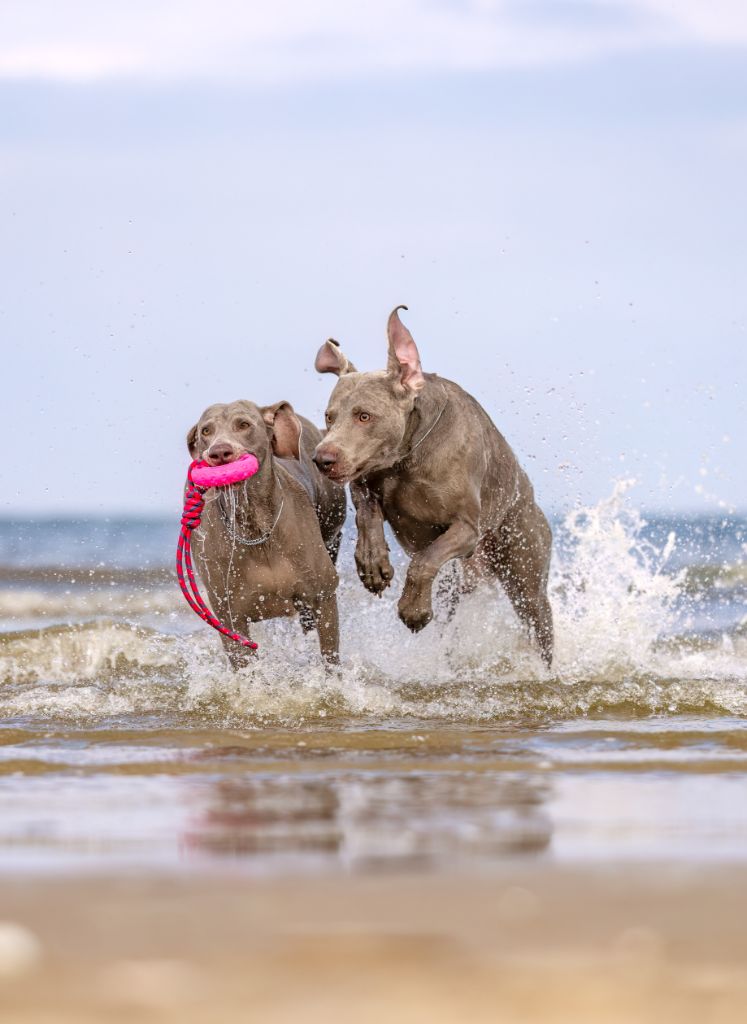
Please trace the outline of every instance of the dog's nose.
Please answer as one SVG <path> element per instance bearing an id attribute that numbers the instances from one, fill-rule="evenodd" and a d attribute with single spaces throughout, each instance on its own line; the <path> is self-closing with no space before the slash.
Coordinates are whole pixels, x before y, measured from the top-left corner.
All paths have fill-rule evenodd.
<path id="1" fill-rule="evenodd" d="M 206 454 L 207 461 L 214 465 L 222 465 L 234 460 L 235 454 L 233 447 L 227 443 L 219 443 L 211 446 Z"/>
<path id="2" fill-rule="evenodd" d="M 336 455 L 329 450 L 317 449 L 313 457 L 313 461 L 322 472 L 328 471 L 337 461 Z"/>

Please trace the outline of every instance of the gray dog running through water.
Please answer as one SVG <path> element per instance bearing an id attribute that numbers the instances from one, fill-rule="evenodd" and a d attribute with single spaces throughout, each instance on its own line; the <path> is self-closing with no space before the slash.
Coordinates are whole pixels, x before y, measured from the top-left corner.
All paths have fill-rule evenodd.
<path id="1" fill-rule="evenodd" d="M 248 400 L 210 406 L 186 435 L 190 455 L 216 466 L 231 462 L 247 451 L 255 454 L 260 470 L 247 481 L 208 492 L 202 522 L 191 538 L 193 554 L 213 612 L 225 623 L 244 633 L 246 623 L 298 613 L 304 632 L 317 629 L 322 656 L 329 665 L 337 663 L 339 655 L 339 629 L 336 593 L 338 578 L 335 567 L 346 510 L 345 492 L 322 477 L 310 458 L 322 435 L 312 423 L 296 414 L 287 401 L 260 408 Z M 224 649 L 234 669 L 247 664 L 253 652 L 223 636 Z"/>
<path id="2" fill-rule="evenodd" d="M 350 485 L 358 530 L 355 558 L 359 576 L 367 590 L 380 595 L 394 577 L 383 528 L 386 521 L 411 559 L 398 607 L 401 620 L 415 633 L 432 620 L 432 586 L 438 570 L 450 560 L 459 559 L 464 569 L 460 592 L 472 591 L 480 579 L 497 579 L 503 586 L 519 618 L 533 634 L 546 666 L 552 665 L 553 625 L 547 587 L 552 538 L 547 519 L 535 501 L 533 488 L 510 447 L 478 402 L 453 382 L 422 371 L 419 354 L 411 334 L 399 319 L 397 306 L 388 319 L 388 363 L 386 371 L 358 372 L 333 338 L 324 343 L 316 356 L 315 369 L 339 376 L 326 410 L 327 433 L 314 452 L 314 462 L 329 479 Z"/>

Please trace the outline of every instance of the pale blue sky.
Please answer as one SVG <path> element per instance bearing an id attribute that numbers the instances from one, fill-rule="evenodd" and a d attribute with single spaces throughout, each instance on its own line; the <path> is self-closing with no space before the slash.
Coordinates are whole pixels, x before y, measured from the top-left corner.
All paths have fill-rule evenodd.
<path id="1" fill-rule="evenodd" d="M 187 456 L 182 437 L 206 404 L 243 397 L 263 403 L 285 398 L 319 420 L 333 382 L 312 372 L 314 353 L 326 336 L 335 335 L 361 369 L 384 366 L 386 314 L 402 301 L 425 367 L 461 382 L 485 405 L 530 472 L 542 503 L 552 510 L 604 497 L 617 476 L 639 478 L 633 501 L 660 509 L 747 508 L 745 433 L 747 174 L 747 9 L 725 0 L 708 5 L 664 0 L 464 3 L 303 4 L 287 0 L 269 10 L 233 2 L 121 5 L 119 24 L 97 24 L 95 6 L 80 0 L 60 19 L 53 4 L 36 3 L 37 26 L 26 17 L 30 5 L 7 3 L 0 40 L 0 326 L 4 349 L 6 433 L 0 510 L 8 513 L 169 511 L 177 509 Z"/>

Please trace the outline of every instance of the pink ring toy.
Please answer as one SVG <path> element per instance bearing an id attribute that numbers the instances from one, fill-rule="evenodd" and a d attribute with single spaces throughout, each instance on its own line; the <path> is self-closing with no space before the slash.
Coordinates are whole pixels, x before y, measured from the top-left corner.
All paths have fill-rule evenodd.
<path id="1" fill-rule="evenodd" d="M 251 453 L 245 453 L 232 462 L 217 466 L 213 466 L 205 462 L 194 462 L 190 468 L 189 477 L 196 486 L 204 488 L 227 486 L 244 480 L 256 474 L 259 469 L 259 464 L 255 455 Z"/>

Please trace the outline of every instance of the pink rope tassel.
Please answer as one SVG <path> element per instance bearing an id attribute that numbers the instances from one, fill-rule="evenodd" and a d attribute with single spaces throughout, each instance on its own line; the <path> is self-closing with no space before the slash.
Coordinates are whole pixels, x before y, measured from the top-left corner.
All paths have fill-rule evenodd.
<path id="1" fill-rule="evenodd" d="M 197 487 L 192 480 L 192 469 L 198 464 L 194 462 L 189 466 L 183 511 L 176 555 L 176 572 L 183 595 L 195 613 L 203 620 L 223 635 L 252 650 L 258 649 L 258 645 L 243 635 L 229 629 L 218 620 L 211 612 L 200 595 L 195 576 L 191 552 L 191 536 L 193 531 L 199 527 L 204 506 L 204 488 Z"/>

